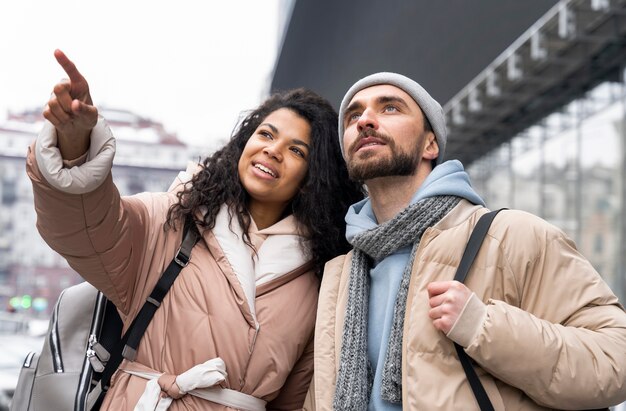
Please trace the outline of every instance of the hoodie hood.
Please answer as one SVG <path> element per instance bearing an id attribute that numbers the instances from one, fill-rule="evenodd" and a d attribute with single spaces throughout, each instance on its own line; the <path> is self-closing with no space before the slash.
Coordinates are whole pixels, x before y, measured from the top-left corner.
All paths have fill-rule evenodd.
<path id="1" fill-rule="evenodd" d="M 474 190 L 471 186 L 469 175 L 465 172 L 462 164 L 457 160 L 449 160 L 435 167 L 411 199 L 410 205 L 427 198 L 442 195 L 454 195 L 465 199 L 477 205 L 485 205 L 484 201 Z M 379 225 L 373 212 L 370 198 L 369 197 L 356 203 L 350 207 L 346 215 L 345 220 L 347 224 L 346 231 L 346 238 L 351 244 L 353 237 L 364 231 L 374 228 Z"/>

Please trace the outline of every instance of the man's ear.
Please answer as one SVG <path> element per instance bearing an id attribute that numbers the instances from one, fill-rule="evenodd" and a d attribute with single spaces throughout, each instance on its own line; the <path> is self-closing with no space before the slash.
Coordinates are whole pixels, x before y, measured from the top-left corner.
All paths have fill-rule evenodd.
<path id="1" fill-rule="evenodd" d="M 433 132 L 427 132 L 425 144 L 422 157 L 428 160 L 433 160 L 437 158 L 439 154 L 439 148 L 435 136 Z"/>

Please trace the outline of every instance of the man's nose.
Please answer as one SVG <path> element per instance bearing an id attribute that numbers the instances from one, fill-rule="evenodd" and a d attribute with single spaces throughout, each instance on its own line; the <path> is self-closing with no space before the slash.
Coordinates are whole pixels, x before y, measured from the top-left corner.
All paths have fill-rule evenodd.
<path id="1" fill-rule="evenodd" d="M 357 122 L 357 130 L 361 131 L 367 128 L 377 129 L 378 125 L 376 116 L 373 110 L 369 109 L 365 109 L 360 116 Z"/>

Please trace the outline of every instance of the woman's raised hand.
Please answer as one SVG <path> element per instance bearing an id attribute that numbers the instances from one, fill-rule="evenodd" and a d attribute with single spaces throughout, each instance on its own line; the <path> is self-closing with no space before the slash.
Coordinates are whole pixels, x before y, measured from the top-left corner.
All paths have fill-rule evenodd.
<path id="1" fill-rule="evenodd" d="M 55 85 L 50 99 L 43 112 L 44 117 L 54 125 L 57 131 L 58 147 L 64 159 L 71 160 L 80 157 L 88 150 L 90 143 L 90 133 L 97 122 L 98 112 L 92 102 L 87 81 L 80 73 L 74 64 L 62 51 L 57 49 L 54 54 L 57 61 L 68 75 L 69 79 L 65 79 Z"/>

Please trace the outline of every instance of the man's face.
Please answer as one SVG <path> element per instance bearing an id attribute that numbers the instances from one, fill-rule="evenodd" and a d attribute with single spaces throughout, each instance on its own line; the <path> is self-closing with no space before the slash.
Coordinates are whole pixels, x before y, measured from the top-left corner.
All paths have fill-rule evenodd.
<path id="1" fill-rule="evenodd" d="M 377 85 L 359 91 L 351 100 L 344 114 L 344 151 L 350 178 L 356 181 L 366 181 L 378 177 L 415 175 L 423 156 L 424 143 L 428 133 L 424 132 L 424 117 L 421 109 L 409 94 L 394 86 L 388 85 Z"/>

